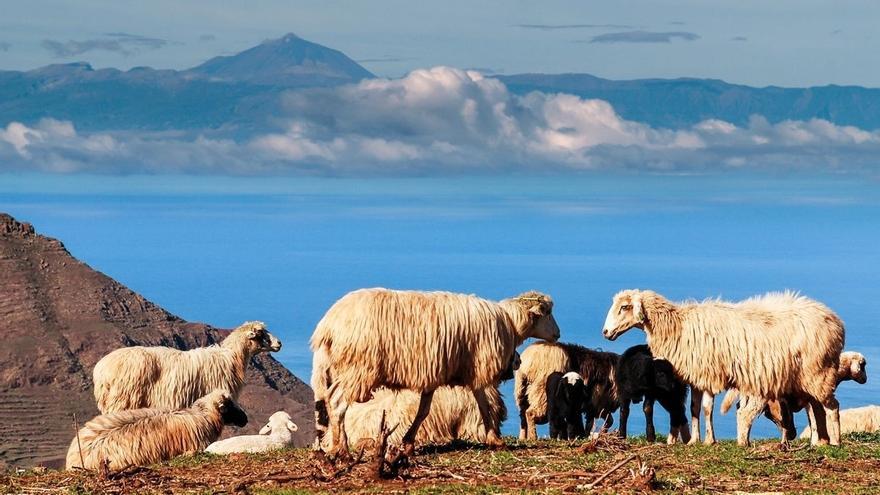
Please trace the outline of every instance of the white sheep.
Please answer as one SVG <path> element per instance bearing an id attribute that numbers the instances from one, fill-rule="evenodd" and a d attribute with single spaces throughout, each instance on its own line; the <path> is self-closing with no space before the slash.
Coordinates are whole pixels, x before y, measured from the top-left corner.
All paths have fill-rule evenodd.
<path id="1" fill-rule="evenodd" d="M 182 455 L 191 455 L 201 451 L 219 437 L 225 424 L 232 424 L 240 427 L 247 425 L 247 417 L 225 390 L 216 390 L 197 400 L 190 408 L 174 410 L 151 408 L 129 410 L 101 415 L 89 421 L 78 431 L 67 452 L 66 469 L 100 469 L 104 462 L 111 471 L 123 470 L 128 467 L 148 465 Z"/>
<path id="2" fill-rule="evenodd" d="M 235 453 L 256 453 L 282 449 L 293 446 L 293 433 L 299 429 L 285 411 L 278 411 L 271 415 L 266 425 L 262 427 L 258 435 L 241 435 L 217 441 L 208 446 L 204 451 L 220 455 Z"/>
<path id="3" fill-rule="evenodd" d="M 402 439 L 404 451 L 411 454 L 419 427 L 429 412 L 434 391 L 442 385 L 461 385 L 472 390 L 488 434 L 485 443 L 496 446 L 504 444 L 493 429 L 485 389 L 496 384 L 511 362 L 516 347 L 529 337 L 557 340 L 559 329 L 551 313 L 553 302 L 548 296 L 533 291 L 496 303 L 475 296 L 442 292 L 399 291 L 384 289 L 364 289 L 349 293 L 334 304 L 318 324 L 310 342 L 314 353 L 313 378 L 320 444 L 322 410 L 326 409 L 333 446 L 329 453 L 346 455 L 348 446 L 344 430 L 345 415 L 351 403 L 368 401 L 372 392 L 381 386 L 410 389 L 421 394 L 416 417 Z"/>
<path id="4" fill-rule="evenodd" d="M 281 350 L 281 342 L 268 332 L 263 322 L 246 322 L 230 333 L 220 344 L 186 351 L 161 346 L 151 347 L 135 346 L 115 350 L 103 357 L 96 365 L 93 372 L 94 394 L 99 411 L 103 414 L 125 410 L 143 408 L 164 408 L 175 409 L 187 407 L 200 397 L 215 389 L 226 389 L 235 400 L 244 384 L 247 364 L 256 353 Z"/>
<path id="5" fill-rule="evenodd" d="M 839 444 L 839 404 L 834 394 L 837 383 L 837 370 L 844 341 L 844 325 L 835 313 L 820 303 L 790 292 L 769 294 L 733 304 L 719 301 L 694 302 L 674 304 L 653 291 L 626 290 L 615 295 L 603 329 L 603 335 L 612 341 L 632 327 L 644 329 L 652 355 L 668 360 L 683 380 L 714 395 L 729 387 L 737 387 L 749 400 L 737 413 L 737 440 L 740 445 L 747 445 L 752 422 L 763 409 L 767 399 L 792 395 L 809 397 L 812 404 L 821 443 Z M 826 412 L 830 418 L 827 430 L 825 420 Z"/>
<path id="6" fill-rule="evenodd" d="M 870 405 L 866 406 L 840 410 L 840 424 L 841 434 L 864 432 L 880 432 L 880 406 L 876 405 Z M 812 434 L 811 426 L 807 426 L 801 433 L 800 438 L 804 439 L 811 438 Z"/>

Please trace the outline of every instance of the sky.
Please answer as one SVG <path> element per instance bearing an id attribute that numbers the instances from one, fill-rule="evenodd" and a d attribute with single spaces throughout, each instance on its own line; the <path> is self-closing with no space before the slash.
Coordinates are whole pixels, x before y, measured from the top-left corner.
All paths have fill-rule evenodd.
<path id="1" fill-rule="evenodd" d="M 194 0 L 188 1 L 117 2 L 90 0 L 37 0 L 26 2 L 4 2 L 0 28 L 0 69 L 22 70 L 57 62 L 86 61 L 97 67 L 148 66 L 179 69 L 194 66 L 213 56 L 236 52 L 291 31 L 309 40 L 340 49 L 378 75 L 397 78 L 413 69 L 441 65 L 479 69 L 487 73 L 584 72 L 615 79 L 685 76 L 715 78 L 752 85 L 799 86 L 837 84 L 880 86 L 880 65 L 871 62 L 880 51 L 880 33 L 876 28 L 880 3 L 860 0 L 691 1 L 480 1 L 411 2 L 399 0 L 361 2 L 268 0 L 259 2 Z"/>

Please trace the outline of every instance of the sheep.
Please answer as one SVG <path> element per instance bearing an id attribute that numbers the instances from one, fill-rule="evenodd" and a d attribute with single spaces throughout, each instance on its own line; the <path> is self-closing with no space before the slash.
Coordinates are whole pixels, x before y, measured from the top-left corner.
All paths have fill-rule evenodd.
<path id="1" fill-rule="evenodd" d="M 794 396 L 790 396 L 776 400 L 769 400 L 763 412 L 766 417 L 775 423 L 780 430 L 782 442 L 793 440 L 797 435 L 794 423 L 794 414 L 804 409 L 808 404 L 806 400 Z M 853 351 L 846 351 L 841 353 L 837 374 L 837 384 L 851 380 L 863 385 L 867 380 L 866 359 L 861 353 Z M 739 396 L 736 388 L 729 390 L 722 403 L 721 408 L 722 413 L 726 413 Z"/>
<path id="2" fill-rule="evenodd" d="M 688 442 L 690 439 L 685 412 L 685 405 L 687 394 L 687 386 L 676 378 L 674 370 L 668 361 L 654 358 L 647 345 L 638 345 L 629 348 L 621 356 L 616 369 L 616 380 L 620 403 L 620 415 L 619 436 L 626 439 L 630 403 L 638 403 L 644 399 L 643 408 L 646 421 L 646 438 L 648 442 L 654 442 L 656 437 L 653 421 L 653 406 L 656 400 L 666 409 L 670 417 L 670 432 L 667 438 L 667 444 L 675 443 L 680 435 L 683 442 Z"/>
<path id="3" fill-rule="evenodd" d="M 751 423 L 764 407 L 765 400 L 794 395 L 809 397 L 815 414 L 820 443 L 839 444 L 839 404 L 834 394 L 838 364 L 844 341 L 844 325 L 837 315 L 821 303 L 790 292 L 769 294 L 733 304 L 719 301 L 711 301 L 674 304 L 653 291 L 626 290 L 615 295 L 603 329 L 603 336 L 612 341 L 634 326 L 645 331 L 648 345 L 653 355 L 669 361 L 681 379 L 714 395 L 727 388 L 736 387 L 750 399 L 737 413 L 737 440 L 739 445 L 748 445 Z M 826 429 L 825 414 L 830 417 L 830 428 Z"/>
<path id="4" fill-rule="evenodd" d="M 612 413 L 618 409 L 619 403 L 615 378 L 615 370 L 619 358 L 617 354 L 592 350 L 575 344 L 537 342 L 526 348 L 522 355 L 522 364 L 515 377 L 515 399 L 519 409 L 521 422 L 520 439 L 537 439 L 536 425 L 547 423 L 550 419 L 548 414 L 552 400 L 552 391 L 557 390 L 561 376 L 570 371 L 576 371 L 583 379 L 587 398 L 582 410 L 586 414 L 585 431 L 592 431 L 594 422 L 597 417 L 604 419 L 602 431 L 607 430 L 613 423 Z"/>
<path id="5" fill-rule="evenodd" d="M 840 410 L 840 422 L 841 434 L 864 432 L 880 432 L 880 406 L 876 405 L 870 405 L 866 406 Z M 801 433 L 800 438 L 804 439 L 811 438 L 812 434 L 811 426 L 807 426 Z"/>
<path id="6" fill-rule="evenodd" d="M 225 424 L 232 424 L 240 427 L 247 425 L 247 416 L 234 401 L 228 391 L 217 389 L 200 398 L 189 408 L 176 410 L 153 408 L 144 408 L 111 413 L 95 417 L 83 426 L 72 441 L 68 450 L 66 460 L 66 469 L 100 469 L 105 462 L 110 471 L 118 471 L 134 466 L 148 465 L 182 455 L 190 455 L 201 451 L 219 437 Z"/>
<path id="7" fill-rule="evenodd" d="M 282 449 L 293 445 L 293 433 L 299 429 L 285 411 L 278 411 L 271 415 L 266 425 L 262 427 L 258 435 L 241 435 L 217 441 L 209 445 L 204 451 L 220 455 L 235 453 L 256 453 Z"/>
<path id="8" fill-rule="evenodd" d="M 434 390 L 443 385 L 461 385 L 471 389 L 478 404 L 487 433 L 486 444 L 499 447 L 504 444 L 493 428 L 485 389 L 495 384 L 510 362 L 517 346 L 530 337 L 554 341 L 559 338 L 559 329 L 551 313 L 554 301 L 548 296 L 537 292 L 529 292 L 498 302 L 489 301 L 475 296 L 445 292 L 402 291 L 374 288 L 350 292 L 333 305 L 318 324 L 311 339 L 315 388 L 316 420 L 326 413 L 327 424 L 315 424 L 319 432 L 315 443 L 320 446 L 323 427 L 328 426 L 333 441 L 328 453 L 346 456 L 348 451 L 343 419 L 350 404 L 368 400 L 372 391 L 382 386 L 397 389 L 409 389 L 420 393 L 419 407 L 412 423 L 402 438 L 403 453 L 411 455 L 419 427 L 429 412 Z"/>
<path id="9" fill-rule="evenodd" d="M 406 427 L 411 424 L 417 413 L 421 394 L 411 390 L 392 390 L 384 387 L 374 390 L 372 400 L 351 404 L 345 416 L 344 422 L 345 434 L 356 451 L 374 444 L 381 434 L 380 425 L 384 413 L 386 429 L 390 430 L 389 442 L 400 443 L 404 436 Z M 479 443 L 485 443 L 488 435 L 477 403 L 473 393 L 469 388 L 460 386 L 441 386 L 436 389 L 430 410 L 416 436 L 415 442 L 419 445 L 445 445 L 457 440 Z M 489 387 L 485 389 L 491 421 L 491 430 L 500 437 L 500 426 L 507 416 L 507 410 L 500 393 L 496 387 Z M 321 446 L 328 448 L 332 445 L 332 435 L 328 434 L 322 440 Z"/>
<path id="10" fill-rule="evenodd" d="M 94 394 L 98 408 L 102 414 L 140 408 L 162 408 L 173 409 L 186 408 L 200 397 L 217 388 L 227 390 L 233 399 L 237 399 L 239 393 L 244 384 L 246 367 L 253 356 L 261 352 L 278 351 L 281 347 L 280 341 L 268 332 L 263 322 L 246 322 L 230 333 L 220 344 L 186 351 L 161 346 L 151 347 L 135 346 L 114 350 L 102 358 L 93 369 Z"/>
<path id="11" fill-rule="evenodd" d="M 473 393 L 467 388 L 442 386 L 438 388 L 432 402 L 432 407 L 416 437 L 416 443 L 422 445 L 440 445 L 459 440 L 481 443 L 486 441 L 487 434 Z M 399 425 L 410 424 L 416 413 L 420 395 L 412 391 L 381 388 L 374 391 L 371 401 L 352 404 L 346 414 L 344 424 L 348 439 L 358 450 L 381 435 L 380 424 L 384 412 L 386 426 L 391 432 L 389 439 L 393 442 L 401 442 L 404 430 Z M 495 385 L 485 390 L 494 432 L 500 437 L 500 425 L 507 417 L 507 410 L 497 387 L 501 381 L 512 379 L 521 362 L 519 352 L 514 352 L 513 358 Z M 322 440 L 325 447 L 331 446 L 332 442 L 328 434 Z"/>
<path id="12" fill-rule="evenodd" d="M 552 400 L 548 400 L 548 414 L 550 434 L 551 439 L 574 439 L 583 437 L 585 434 L 582 411 L 587 398 L 587 390 L 583 378 L 579 373 L 571 371 L 562 375 L 551 395 Z"/>

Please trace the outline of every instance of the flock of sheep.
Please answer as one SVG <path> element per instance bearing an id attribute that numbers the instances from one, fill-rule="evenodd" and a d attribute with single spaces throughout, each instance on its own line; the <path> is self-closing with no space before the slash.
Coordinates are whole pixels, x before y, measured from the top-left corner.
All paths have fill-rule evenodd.
<path id="1" fill-rule="evenodd" d="M 647 344 L 635 346 L 620 355 L 557 342 L 560 336 L 550 296 L 532 291 L 497 302 L 455 293 L 364 289 L 351 292 L 336 302 L 319 322 L 311 338 L 316 431 L 315 447 L 336 457 L 347 456 L 350 448 L 387 435 L 407 456 L 417 444 L 445 444 L 457 439 L 502 447 L 500 427 L 508 415 L 497 386 L 504 380 L 515 378 L 515 401 L 520 411 L 520 439 L 535 439 L 537 424 L 549 423 L 551 437 L 569 439 L 591 434 L 598 419 L 601 432 L 613 426 L 613 413 L 620 409 L 619 434 L 625 437 L 630 405 L 643 401 L 648 441 L 654 441 L 653 408 L 656 401 L 670 414 L 669 443 L 700 441 L 699 409 L 705 411 L 706 443 L 715 442 L 711 418 L 716 394 L 728 390 L 721 410 L 727 411 L 737 400 L 737 441 L 748 446 L 751 423 L 762 412 L 779 426 L 783 442 L 795 438 L 793 413 L 807 408 L 810 426 L 804 434 L 815 444 L 839 444 L 841 432 L 880 428 L 880 406 L 840 412 L 834 390 L 844 380 L 866 381 L 865 358 L 857 352 L 843 352 L 844 325 L 837 315 L 823 304 L 792 293 L 774 293 L 735 303 L 714 300 L 676 304 L 651 291 L 625 290 L 614 296 L 602 333 L 612 341 L 633 327 L 645 331 Z M 163 347 L 128 347 L 111 352 L 94 367 L 95 400 L 102 414 L 85 424 L 72 441 L 67 456 L 67 468 L 118 470 L 206 450 L 217 454 L 264 451 L 289 446 L 297 427 L 284 411 L 275 412 L 258 435 L 234 437 L 217 442 L 225 424 L 244 425 L 248 418 L 235 402 L 243 386 L 246 366 L 256 353 L 280 350 L 281 344 L 260 322 L 247 322 L 232 332 L 220 345 L 184 351 Z M 532 344 L 520 356 L 515 349 L 530 337 L 545 341 Z M 686 407 L 688 386 L 691 391 L 691 423 L 688 429 Z"/>

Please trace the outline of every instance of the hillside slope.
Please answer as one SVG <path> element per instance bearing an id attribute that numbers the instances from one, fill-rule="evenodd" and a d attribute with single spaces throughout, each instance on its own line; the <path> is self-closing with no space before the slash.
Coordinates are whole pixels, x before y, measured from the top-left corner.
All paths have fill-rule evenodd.
<path id="1" fill-rule="evenodd" d="M 73 433 L 73 413 L 77 414 L 80 424 L 97 413 L 92 394 L 91 370 L 103 355 L 119 347 L 135 345 L 163 345 L 183 349 L 213 344 L 221 341 L 226 331 L 198 323 L 189 323 L 171 314 L 103 274 L 72 257 L 60 241 L 36 234 L 32 226 L 17 221 L 8 215 L 0 215 L 0 351 L 0 468 L 11 465 L 55 464 L 64 457 Z M 255 432 L 272 412 L 283 409 L 291 413 L 300 428 L 297 438 L 299 445 L 305 445 L 313 437 L 310 388 L 269 355 L 259 355 L 248 370 L 247 384 L 239 400 L 252 422 L 242 431 Z"/>

